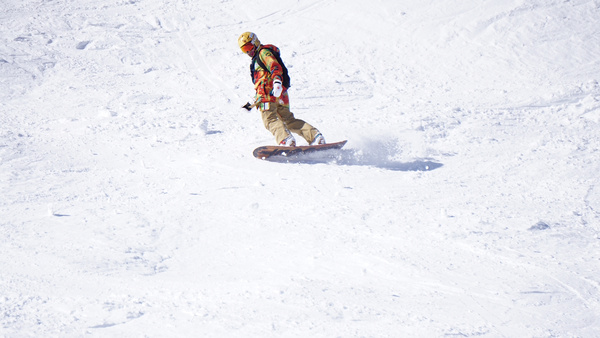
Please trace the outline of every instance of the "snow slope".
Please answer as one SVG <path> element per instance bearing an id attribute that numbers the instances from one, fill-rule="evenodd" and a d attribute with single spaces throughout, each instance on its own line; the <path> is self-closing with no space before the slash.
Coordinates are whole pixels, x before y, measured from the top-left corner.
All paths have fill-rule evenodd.
<path id="1" fill-rule="evenodd" d="M 600 0 L 526 0 L 338 1 L 334 0 L 278 1 L 7 0 L 0 13 L 0 336 L 94 336 L 325 337 L 381 336 L 600 337 Z M 274 142 L 256 113 L 239 109 L 253 93 L 246 56 L 237 49 L 237 37 L 244 31 L 255 31 L 263 43 L 278 44 L 292 78 L 291 101 L 295 114 L 317 126 L 329 141 L 349 139 L 346 149 L 332 157 L 311 157 L 284 163 L 261 162 L 251 155 L 253 148 Z"/>

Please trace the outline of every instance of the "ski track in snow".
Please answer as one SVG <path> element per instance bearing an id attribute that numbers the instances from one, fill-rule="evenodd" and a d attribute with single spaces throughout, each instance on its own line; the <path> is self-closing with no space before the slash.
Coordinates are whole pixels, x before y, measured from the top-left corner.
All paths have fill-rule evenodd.
<path id="1" fill-rule="evenodd" d="M 600 3 L 596 1 L 374 1 L 186 1 L 43 1 L 17 0 L 2 5 L 0 26 L 0 336 L 209 336 L 274 337 L 387 336 L 592 337 L 600 335 L 600 82 Z M 278 44 L 292 78 L 291 110 L 323 131 L 328 141 L 350 140 L 342 151 L 281 159 L 282 164 L 256 160 L 251 153 L 258 146 L 274 142 L 255 111 L 248 113 L 239 108 L 253 93 L 246 56 L 240 53 L 235 42 L 243 31 L 255 31 L 263 43 Z"/>

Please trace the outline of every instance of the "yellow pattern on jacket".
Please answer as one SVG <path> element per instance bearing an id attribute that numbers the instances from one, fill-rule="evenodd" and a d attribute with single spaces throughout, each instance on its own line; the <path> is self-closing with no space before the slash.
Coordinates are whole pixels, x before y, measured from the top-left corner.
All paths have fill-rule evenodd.
<path id="1" fill-rule="evenodd" d="M 277 102 L 282 105 L 289 106 L 289 99 L 286 87 L 283 87 L 283 92 L 279 98 L 274 98 L 271 94 L 273 87 L 273 82 L 276 78 L 282 81 L 283 75 L 283 68 L 279 63 L 273 54 L 270 49 L 261 46 L 256 57 L 259 57 L 267 69 L 263 69 L 253 57 L 254 69 L 253 80 L 255 85 L 256 97 L 261 103 L 272 102 Z"/>

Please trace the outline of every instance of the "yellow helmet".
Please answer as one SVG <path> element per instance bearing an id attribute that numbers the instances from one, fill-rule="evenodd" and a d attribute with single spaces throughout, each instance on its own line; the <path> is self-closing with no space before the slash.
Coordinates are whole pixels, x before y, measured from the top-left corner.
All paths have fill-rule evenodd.
<path id="1" fill-rule="evenodd" d="M 258 48 L 261 44 L 257 37 L 254 33 L 250 32 L 244 32 L 238 39 L 238 44 L 240 48 L 243 52 L 244 51 L 243 47 L 247 44 L 250 43 L 256 48 Z"/>

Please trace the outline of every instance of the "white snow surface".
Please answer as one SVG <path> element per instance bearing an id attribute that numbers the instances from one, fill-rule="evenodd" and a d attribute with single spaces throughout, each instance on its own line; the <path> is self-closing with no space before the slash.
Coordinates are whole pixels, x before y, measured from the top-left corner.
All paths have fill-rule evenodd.
<path id="1" fill-rule="evenodd" d="M 344 0 L 197 0 L 4 0 L 0 15 L 0 337 L 117 337 L 425 337 L 458 336 L 511 337 L 600 337 L 600 0 Z M 239 109 L 253 94 L 248 57 L 240 52 L 236 38 L 245 31 L 254 31 L 263 42 L 279 46 L 293 82 L 290 91 L 292 112 L 321 129 L 328 142 L 349 140 L 344 150 L 276 163 L 253 158 L 252 149 L 276 142 L 263 126 L 258 112 Z"/>

